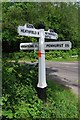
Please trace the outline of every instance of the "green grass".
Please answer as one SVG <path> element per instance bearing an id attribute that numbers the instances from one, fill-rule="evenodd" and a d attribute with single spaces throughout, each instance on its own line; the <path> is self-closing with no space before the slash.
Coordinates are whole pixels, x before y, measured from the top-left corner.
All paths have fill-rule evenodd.
<path id="1" fill-rule="evenodd" d="M 26 117 L 35 118 L 37 119 L 42 118 L 51 118 L 55 119 L 60 118 L 60 119 L 67 118 L 78 118 L 78 98 L 68 89 L 67 89 L 61 85 L 58 84 L 50 80 L 47 80 L 48 85 L 46 93 L 47 95 L 47 101 L 44 105 L 43 103 L 38 97 L 35 88 L 35 84 L 37 87 L 37 68 L 33 66 L 14 63 L 5 63 L 4 61 L 3 66 L 3 90 L 4 90 L 2 102 L 3 106 L 3 117 L 6 118 L 11 118 L 15 117 L 16 119 L 14 120 L 18 120 L 19 117 L 20 119 L 21 120 L 24 118 L 24 120 L 27 120 Z"/>
<path id="2" fill-rule="evenodd" d="M 21 52 L 7 53 L 3 53 L 3 58 L 4 58 L 9 61 L 17 60 L 18 61 L 25 61 L 28 62 L 26 61 L 30 62 L 28 61 L 34 62 L 38 61 L 38 58 L 37 51 L 35 52 L 29 52 L 31 53 L 27 52 L 19 51 Z M 79 58 L 77 57 L 71 57 L 71 54 L 66 55 L 68 54 L 66 53 L 67 54 L 63 54 L 66 52 L 62 52 L 62 53 L 60 56 L 59 53 L 60 55 L 59 51 L 55 53 L 54 52 L 48 53 L 45 54 L 46 59 L 45 57 L 46 61 L 56 61 L 60 62 L 65 61 L 70 61 L 71 62 L 78 61 Z"/>
<path id="3" fill-rule="evenodd" d="M 78 57 L 69 57 L 65 58 L 55 57 L 57 58 L 52 58 L 47 60 L 45 57 L 46 62 L 47 61 L 52 61 L 63 62 L 67 61 L 72 62 L 78 61 Z M 25 61 L 34 61 L 32 62 L 38 61 L 38 57 L 37 59 L 33 58 L 35 59 L 31 58 L 27 58 L 26 56 L 18 60 Z"/>
<path id="4" fill-rule="evenodd" d="M 74 115 L 75 113 L 75 118 L 78 118 L 79 113 L 78 112 L 78 106 L 79 102 L 78 104 L 78 98 L 74 95 L 76 94 L 74 94 L 67 88 L 63 87 L 63 86 L 56 83 L 51 80 L 49 80 L 47 81 L 48 85 L 49 90 L 50 88 L 50 92 L 49 95 L 51 96 L 52 102 L 53 100 L 55 104 L 54 109 L 56 106 L 57 110 L 57 113 L 58 111 L 61 118 L 66 118 L 66 115 L 69 119 L 69 115 L 71 119 Z"/>
<path id="5" fill-rule="evenodd" d="M 50 61 L 53 62 L 51 61 L 56 62 L 54 61 L 59 62 L 77 62 L 78 60 L 78 58 L 70 58 L 66 59 L 60 58 L 54 58 L 52 59 L 48 59 L 50 60 L 45 59 L 46 61 Z M 24 57 L 25 58 L 18 59 L 18 61 L 27 62 L 38 62 L 38 59 L 29 59 L 28 57 L 28 59 Z M 9 60 L 7 61 L 15 61 L 13 60 L 7 59 Z"/>
<path id="6" fill-rule="evenodd" d="M 54 58 L 50 60 L 46 60 L 46 61 L 50 61 L 63 62 L 74 62 L 78 61 L 78 58 L 77 57 L 73 58 L 70 57 L 65 59 L 63 58 Z"/>
<path id="7" fill-rule="evenodd" d="M 73 96 L 77 101 L 77 98 L 75 94 L 71 92 L 73 91 L 69 90 L 71 89 L 67 87 L 57 83 L 55 81 L 51 80 L 47 80 L 48 85 L 49 89 L 50 87 L 53 92 L 56 91 L 56 93 L 58 89 L 58 92 L 66 93 Z M 60 90 L 60 91 L 59 92 L 59 90 Z"/>

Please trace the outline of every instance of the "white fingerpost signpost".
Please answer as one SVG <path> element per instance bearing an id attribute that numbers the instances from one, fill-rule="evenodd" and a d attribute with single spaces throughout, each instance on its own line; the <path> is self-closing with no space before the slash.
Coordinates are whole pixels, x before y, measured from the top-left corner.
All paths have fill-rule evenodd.
<path id="1" fill-rule="evenodd" d="M 44 27 L 37 29 L 36 30 L 32 24 L 25 24 L 24 26 L 20 26 L 18 27 L 18 31 L 19 35 L 26 36 L 36 37 L 39 38 L 39 42 L 37 43 L 20 43 L 20 49 L 23 50 L 38 50 L 38 58 L 39 62 L 38 69 L 39 70 L 38 73 L 38 82 L 37 87 L 38 97 L 44 101 L 42 102 L 46 102 L 46 86 L 47 88 L 46 77 L 45 62 L 45 50 L 69 50 L 71 47 L 72 46 L 70 41 L 66 41 L 50 42 L 45 42 L 45 39 L 50 39 L 57 40 L 58 38 L 57 32 L 56 34 L 54 31 L 50 31 L 50 28 L 48 31 L 44 31 Z"/>
<path id="2" fill-rule="evenodd" d="M 39 72 L 38 75 L 39 73 L 38 78 L 38 85 L 37 83 L 38 90 L 38 94 L 39 98 L 40 98 L 44 101 L 42 102 L 46 102 L 46 89 L 47 85 L 46 80 L 46 76 L 45 63 L 45 43 L 44 45 L 45 41 L 45 34 L 44 29 L 40 29 L 40 33 L 39 44 L 39 49 L 38 53 L 39 65 L 38 70 L 39 68 Z"/>
<path id="3" fill-rule="evenodd" d="M 71 47 L 71 42 L 69 41 L 59 41 L 57 42 L 47 42 L 43 43 L 45 44 L 45 50 L 69 50 Z M 39 46 L 37 42 L 35 43 L 20 43 L 20 50 L 38 50 Z"/>

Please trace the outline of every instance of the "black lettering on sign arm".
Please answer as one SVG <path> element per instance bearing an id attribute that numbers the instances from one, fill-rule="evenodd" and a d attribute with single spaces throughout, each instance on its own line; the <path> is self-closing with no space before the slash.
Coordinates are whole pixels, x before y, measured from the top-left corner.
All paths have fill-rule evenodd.
<path id="1" fill-rule="evenodd" d="M 69 47 L 69 44 L 65 44 L 65 47 Z"/>
<path id="2" fill-rule="evenodd" d="M 20 31 L 24 33 L 24 29 L 20 29 L 22 30 Z"/>

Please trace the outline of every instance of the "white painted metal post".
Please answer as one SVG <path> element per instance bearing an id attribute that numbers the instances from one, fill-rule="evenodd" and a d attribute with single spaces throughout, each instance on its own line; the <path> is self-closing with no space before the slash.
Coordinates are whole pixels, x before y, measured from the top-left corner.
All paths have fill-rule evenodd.
<path id="1" fill-rule="evenodd" d="M 46 101 L 46 89 L 47 85 L 46 80 L 46 76 L 45 63 L 45 34 L 44 29 L 40 29 L 40 33 L 39 44 L 39 50 L 38 55 L 39 59 L 38 57 L 39 61 L 39 65 L 38 70 L 39 68 L 39 72 L 38 75 L 39 73 L 38 78 L 38 85 L 37 83 L 38 90 L 38 94 L 39 98 L 41 98 L 45 103 Z"/>

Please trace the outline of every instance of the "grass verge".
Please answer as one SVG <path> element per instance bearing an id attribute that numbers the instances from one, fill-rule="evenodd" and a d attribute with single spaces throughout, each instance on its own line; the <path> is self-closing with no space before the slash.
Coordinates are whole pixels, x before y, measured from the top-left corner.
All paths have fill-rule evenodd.
<path id="1" fill-rule="evenodd" d="M 23 52 L 16 52 L 12 53 L 8 53 L 10 54 L 6 53 L 3 53 L 3 58 L 4 58 L 9 61 L 14 61 L 12 60 L 21 61 L 29 61 L 27 62 L 31 61 L 29 62 L 34 62 L 38 61 L 38 57 L 37 53 L 31 52 L 33 53 Z M 78 61 L 78 57 L 76 56 L 72 57 L 71 55 L 66 55 L 65 57 L 65 55 L 60 57 L 56 55 L 54 57 L 52 53 L 51 55 L 48 53 L 46 53 L 46 61 L 54 61 L 61 62 L 64 61 L 64 62 L 68 61 L 66 62 L 70 61 L 71 62 Z M 48 54 L 49 54 L 49 55 L 48 56 Z"/>
<path id="2" fill-rule="evenodd" d="M 35 87 L 36 84 L 37 86 L 37 69 L 34 65 L 15 63 L 5 63 L 5 61 L 4 60 L 3 67 L 3 94 L 2 98 L 3 112 L 2 111 L 3 119 L 6 120 L 13 120 L 15 117 L 15 120 L 19 120 L 17 119 L 23 120 L 21 119 L 27 120 L 27 117 L 31 118 L 31 120 L 34 118 L 35 119 L 39 119 L 40 117 L 40 120 L 43 118 L 47 119 L 48 118 L 54 119 L 61 118 L 59 119 L 68 118 L 72 119 L 74 118 L 78 118 L 79 113 L 78 112 L 78 100 L 74 94 L 73 95 L 69 89 L 66 89 L 62 86 L 57 84 L 50 80 L 46 81 L 48 82 L 47 93 L 47 100 L 46 104 L 42 104 L 44 103 L 38 98 L 37 93 Z"/>
<path id="3" fill-rule="evenodd" d="M 48 85 L 48 89 L 50 93 L 47 94 L 50 95 L 52 100 L 53 102 L 54 100 L 55 105 L 54 106 L 54 110 L 56 106 L 57 112 L 59 112 L 60 117 L 62 118 L 66 118 L 66 116 L 69 118 L 73 118 L 71 117 L 76 118 L 78 118 L 79 114 L 78 104 L 79 104 L 78 98 L 76 97 L 74 93 L 72 93 L 70 89 L 61 85 L 60 85 L 56 83 L 51 80 L 47 80 Z M 72 116 L 74 116 L 74 115 L 75 113 L 75 117 Z"/>
<path id="4" fill-rule="evenodd" d="M 54 58 L 50 60 L 46 60 L 46 61 L 50 61 L 63 62 L 74 62 L 78 61 L 78 58 L 77 57 L 71 58 L 73 57 L 70 57 L 65 59 L 63 58 Z"/>

